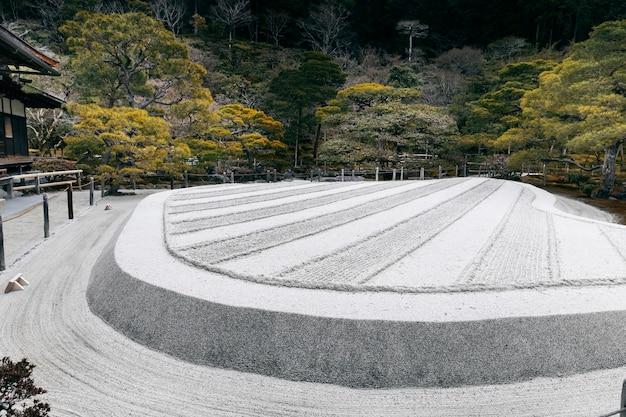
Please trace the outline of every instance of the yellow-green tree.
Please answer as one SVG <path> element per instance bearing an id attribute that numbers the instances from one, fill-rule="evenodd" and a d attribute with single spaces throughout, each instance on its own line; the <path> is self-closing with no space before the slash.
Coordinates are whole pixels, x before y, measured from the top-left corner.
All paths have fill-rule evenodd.
<path id="1" fill-rule="evenodd" d="M 86 105 L 73 103 L 68 105 L 68 111 L 79 119 L 65 140 L 67 156 L 76 160 L 88 169 L 100 174 L 109 174 L 118 182 L 122 176 L 138 177 L 150 173 L 165 172 L 171 175 L 182 171 L 185 161 L 191 156 L 187 144 L 172 142 L 169 131 L 171 126 L 161 118 L 152 116 L 145 110 L 126 107 L 104 108 L 94 104 Z"/>
<path id="2" fill-rule="evenodd" d="M 210 136 L 232 155 L 245 155 L 249 167 L 253 168 L 254 160 L 265 160 L 276 155 L 281 156 L 287 150 L 287 146 L 281 141 L 283 134 L 283 124 L 261 111 L 245 107 L 239 104 L 229 104 L 221 107 L 214 112 L 219 121 L 209 130 Z"/>
<path id="3" fill-rule="evenodd" d="M 320 151 L 320 159 L 330 163 L 343 164 L 358 164 L 362 163 L 393 164 L 399 161 L 399 155 L 403 153 L 422 153 L 438 151 L 456 137 L 458 132 L 455 121 L 441 109 L 418 103 L 419 91 L 411 88 L 398 88 L 370 83 L 353 86 L 339 92 L 336 99 L 330 102 L 328 106 L 319 109 L 317 114 L 323 125 L 327 130 L 327 139 Z"/>
<path id="4" fill-rule="evenodd" d="M 597 194 L 598 198 L 607 198 L 611 195 L 615 180 L 615 167 L 618 151 L 626 139 L 626 55 L 623 48 L 626 43 L 626 21 L 604 22 L 592 32 L 589 39 L 576 45 L 572 54 L 553 70 L 541 75 L 539 88 L 527 93 L 521 102 L 527 123 L 525 127 L 529 134 L 540 136 L 575 151 L 594 153 L 603 157 L 601 182 Z"/>
<path id="5" fill-rule="evenodd" d="M 73 87 L 79 94 L 82 102 L 93 102 L 107 107 L 122 106 L 141 108 L 152 106 L 166 106 L 178 103 L 184 99 L 193 98 L 196 90 L 201 88 L 203 77 L 207 72 L 204 68 L 190 60 L 187 46 L 176 39 L 175 35 L 164 27 L 161 21 L 152 18 L 142 13 L 110 14 L 109 15 L 80 11 L 73 20 L 68 21 L 60 29 L 72 54 L 71 65 L 76 81 Z"/>

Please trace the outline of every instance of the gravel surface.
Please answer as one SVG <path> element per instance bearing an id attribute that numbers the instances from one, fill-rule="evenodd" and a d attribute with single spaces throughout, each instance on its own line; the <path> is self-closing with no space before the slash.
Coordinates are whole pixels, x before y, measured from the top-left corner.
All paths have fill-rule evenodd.
<path id="1" fill-rule="evenodd" d="M 559 377 L 537 378 L 517 383 L 445 388 L 356 389 L 321 383 L 295 382 L 248 373 L 191 364 L 143 346 L 120 334 L 90 312 L 85 296 L 92 270 L 98 258 L 141 198 L 137 195 L 106 199 L 97 206 L 85 210 L 74 220 L 54 229 L 51 237 L 29 249 L 16 251 L 17 260 L 7 260 L 8 268 L 0 276 L 5 281 L 19 271 L 32 283 L 23 291 L 0 295 L 0 354 L 17 358 L 26 357 L 37 365 L 35 376 L 36 382 L 47 389 L 46 399 L 50 401 L 56 416 L 207 416 L 247 415 L 251 416 L 342 415 L 471 416 L 586 416 L 603 414 L 618 408 L 620 391 L 626 368 L 622 367 Z M 23 215 L 18 226 L 11 226 L 12 220 L 5 223 L 5 232 L 35 229 L 39 212 L 32 218 Z M 104 211 L 104 202 L 109 202 L 114 210 Z M 595 355 L 591 346 L 586 354 Z M 617 296 L 610 304 L 622 298 Z"/>

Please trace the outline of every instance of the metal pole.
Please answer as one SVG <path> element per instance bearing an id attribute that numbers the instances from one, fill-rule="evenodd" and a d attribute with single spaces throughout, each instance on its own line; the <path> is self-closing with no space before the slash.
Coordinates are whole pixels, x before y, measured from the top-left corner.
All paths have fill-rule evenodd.
<path id="1" fill-rule="evenodd" d="M 93 177 L 90 177 L 89 193 L 89 202 L 90 206 L 93 206 L 94 204 L 94 181 Z"/>
<path id="2" fill-rule="evenodd" d="M 67 190 L 67 197 L 68 213 L 68 217 L 70 220 L 74 218 L 73 205 L 73 193 L 72 186 L 70 185 Z"/>
<path id="3" fill-rule="evenodd" d="M 105 181 L 104 176 L 101 176 L 101 198 L 104 198 L 105 194 Z"/>
<path id="4" fill-rule="evenodd" d="M 0 271 L 4 271 L 6 268 L 5 260 L 4 245 L 3 226 L 2 221 L 2 217 L 0 214 Z"/>
<path id="5" fill-rule="evenodd" d="M 44 238 L 48 238 L 50 234 L 49 233 L 49 209 L 48 198 L 47 194 L 43 194 L 43 205 L 44 227 Z"/>
<path id="6" fill-rule="evenodd" d="M 420 180 L 424 180 L 424 167 L 421 167 L 420 170 Z"/>

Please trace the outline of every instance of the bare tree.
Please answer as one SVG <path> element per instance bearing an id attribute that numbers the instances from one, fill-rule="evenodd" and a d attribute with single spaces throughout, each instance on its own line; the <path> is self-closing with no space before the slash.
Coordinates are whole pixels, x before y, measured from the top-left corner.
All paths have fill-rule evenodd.
<path id="1" fill-rule="evenodd" d="M 462 47 L 464 48 L 453 48 L 443 53 L 435 59 L 436 64 L 441 68 L 445 68 L 458 73 L 466 75 L 473 75 L 479 73 L 482 69 L 484 58 L 482 52 L 478 49 L 467 46 Z"/>
<path id="2" fill-rule="evenodd" d="M 62 15 L 64 4 L 64 0 L 38 0 L 33 3 L 32 7 L 36 10 L 40 17 L 43 26 L 54 31 L 57 30 L 62 20 Z"/>
<path id="3" fill-rule="evenodd" d="M 411 62 L 413 53 L 413 38 L 425 38 L 428 33 L 428 25 L 420 23 L 420 20 L 405 20 L 397 23 L 396 30 L 404 34 L 408 35 L 409 40 L 408 55 L 408 61 Z"/>
<path id="4" fill-rule="evenodd" d="M 270 10 L 265 14 L 263 21 L 265 30 L 269 39 L 273 41 L 275 45 L 279 45 L 279 42 L 291 18 L 286 12 L 281 12 Z"/>
<path id="5" fill-rule="evenodd" d="M 100 0 L 94 7 L 94 11 L 104 14 L 116 14 L 114 13 L 122 14 L 127 12 L 127 11 L 123 4 L 119 0 L 109 1 L 105 2 L 104 0 Z"/>
<path id="6" fill-rule="evenodd" d="M 155 17 L 161 20 L 174 34 L 178 34 L 182 26 L 184 16 L 186 12 L 186 7 L 184 2 L 179 0 L 150 0 L 150 7 Z"/>
<path id="7" fill-rule="evenodd" d="M 31 133 L 29 136 L 29 147 L 39 150 L 42 156 L 46 153 L 50 153 L 52 148 L 56 146 L 61 139 L 59 129 L 63 123 L 67 123 L 67 118 L 61 109 L 31 109 L 27 109 L 28 120 L 27 127 Z"/>
<path id="8" fill-rule="evenodd" d="M 431 65 L 424 68 L 422 74 L 424 81 L 420 89 L 422 92 L 421 100 L 426 104 L 434 106 L 444 106 L 450 104 L 455 96 L 459 94 L 464 84 L 465 79 L 463 75 L 456 71 Z"/>
<path id="9" fill-rule="evenodd" d="M 0 15 L 3 23 L 9 21 L 17 21 L 19 16 L 18 15 L 18 0 L 8 0 L 8 4 L 0 3 Z"/>
<path id="10" fill-rule="evenodd" d="M 349 10 L 340 3 L 331 1 L 327 1 L 320 5 L 319 9 L 311 12 L 308 19 L 297 23 L 302 30 L 304 39 L 311 45 L 314 50 L 322 52 L 326 54 L 335 56 L 341 52 L 347 45 L 345 33 L 348 26 Z"/>
<path id="11" fill-rule="evenodd" d="M 218 0 L 216 5 L 211 7 L 211 14 L 213 18 L 224 24 L 225 28 L 228 32 L 229 39 L 228 43 L 229 51 L 232 51 L 232 41 L 234 33 L 237 28 L 250 24 L 253 20 L 253 16 L 251 11 L 249 8 L 249 0 Z"/>
<path id="12" fill-rule="evenodd" d="M 525 39 L 512 36 L 509 36 L 493 42 L 488 45 L 488 49 L 491 60 L 497 60 L 504 59 L 508 63 L 513 62 L 513 57 L 519 53 L 525 48 L 529 46 Z"/>

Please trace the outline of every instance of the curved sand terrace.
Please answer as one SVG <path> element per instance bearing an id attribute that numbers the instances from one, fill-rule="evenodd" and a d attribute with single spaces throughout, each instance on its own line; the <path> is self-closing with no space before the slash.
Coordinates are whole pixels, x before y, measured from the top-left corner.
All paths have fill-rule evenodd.
<path id="1" fill-rule="evenodd" d="M 437 386 L 496 384 L 547 376 L 564 375 L 622 366 L 620 337 L 626 304 L 622 283 L 626 264 L 619 248 L 626 238 L 623 226 L 572 216 L 555 208 L 555 197 L 536 188 L 517 183 L 474 178 L 437 181 L 345 184 L 294 183 L 208 187 L 156 194 L 145 199 L 95 267 L 88 296 L 91 309 L 121 332 L 150 347 L 193 362 L 290 379 L 362 387 Z"/>

